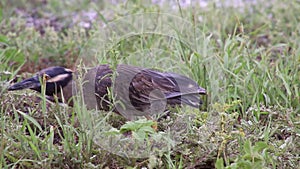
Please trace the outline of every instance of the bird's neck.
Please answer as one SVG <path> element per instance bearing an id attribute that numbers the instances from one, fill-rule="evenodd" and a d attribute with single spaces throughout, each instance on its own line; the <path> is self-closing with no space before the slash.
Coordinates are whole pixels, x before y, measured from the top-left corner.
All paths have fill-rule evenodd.
<path id="1" fill-rule="evenodd" d="M 56 97 L 57 96 L 59 100 L 60 101 L 66 103 L 71 106 L 73 106 L 73 99 L 72 101 L 73 92 L 72 88 L 73 84 L 73 80 L 70 80 L 65 87 L 62 88 L 62 92 L 57 93 Z"/>

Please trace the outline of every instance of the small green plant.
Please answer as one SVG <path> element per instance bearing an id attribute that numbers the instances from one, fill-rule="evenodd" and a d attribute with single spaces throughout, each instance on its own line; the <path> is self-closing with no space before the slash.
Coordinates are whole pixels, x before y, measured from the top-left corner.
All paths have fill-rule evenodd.
<path id="1" fill-rule="evenodd" d="M 232 162 L 228 166 L 224 166 L 224 162 L 223 158 L 218 158 L 214 166 L 218 169 L 243 169 L 262 168 L 269 168 L 270 166 L 277 167 L 273 165 L 273 161 L 273 160 L 268 151 L 270 149 L 269 145 L 265 142 L 257 142 L 253 145 L 252 145 L 250 140 L 246 140 L 243 144 L 242 152 L 240 152 L 239 156 Z"/>
<path id="2" fill-rule="evenodd" d="M 155 131 L 153 127 L 155 125 L 157 125 L 155 121 L 143 119 L 138 119 L 140 120 L 132 121 L 128 121 L 123 125 L 120 128 L 120 130 L 116 129 L 111 130 L 105 133 L 109 135 L 112 134 L 118 134 L 131 133 L 132 137 L 140 141 L 145 141 L 150 135 L 155 133 Z"/>

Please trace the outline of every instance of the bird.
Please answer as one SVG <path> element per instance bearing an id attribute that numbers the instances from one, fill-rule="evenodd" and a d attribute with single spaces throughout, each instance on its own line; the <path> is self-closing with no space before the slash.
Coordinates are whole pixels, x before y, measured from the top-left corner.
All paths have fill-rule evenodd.
<path id="1" fill-rule="evenodd" d="M 78 73 L 65 67 L 57 66 L 46 68 L 38 72 L 34 76 L 11 85 L 7 90 L 10 91 L 26 89 L 30 89 L 41 93 L 43 84 L 45 84 L 45 95 L 49 98 L 57 97 L 60 102 L 65 101 L 71 106 L 74 105 L 73 97 L 78 93 L 79 89 L 78 84 L 82 84 L 82 91 L 85 103 L 89 109 L 95 108 L 101 110 L 107 111 L 111 110 L 129 119 L 136 116 L 144 116 L 148 117 L 156 113 L 163 112 L 169 108 L 178 105 L 186 105 L 197 108 L 202 105 L 202 101 L 199 95 L 206 95 L 206 90 L 198 85 L 195 81 L 183 75 L 170 72 L 164 72 L 153 69 L 134 66 L 123 64 L 118 65 L 114 68 L 107 64 L 103 64 L 89 69 L 84 74 L 83 82 L 78 83 Z"/>

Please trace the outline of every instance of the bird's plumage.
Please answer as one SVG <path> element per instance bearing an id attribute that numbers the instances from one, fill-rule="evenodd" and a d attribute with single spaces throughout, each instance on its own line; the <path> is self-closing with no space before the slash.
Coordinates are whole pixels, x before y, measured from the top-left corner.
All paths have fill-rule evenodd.
<path id="1" fill-rule="evenodd" d="M 98 105 L 98 109 L 109 110 L 112 105 L 112 100 L 107 89 L 111 88 L 114 99 L 118 101 L 113 104 L 115 111 L 123 115 L 127 115 L 130 114 L 134 116 L 138 115 L 142 116 L 149 115 L 153 108 L 156 112 L 160 106 L 164 111 L 166 105 L 175 106 L 175 105 L 186 104 L 193 107 L 197 107 L 201 105 L 200 94 L 206 94 L 205 89 L 199 87 L 197 83 L 185 76 L 173 73 L 165 73 L 154 70 L 127 65 L 118 65 L 115 72 L 109 65 L 99 65 L 88 72 L 85 79 L 90 82 L 84 84 L 83 91 L 89 99 L 97 101 L 94 106 Z M 67 101 L 74 93 L 71 84 L 74 79 L 73 71 L 62 67 L 50 67 L 39 72 L 33 77 L 24 80 L 11 86 L 8 90 L 19 90 L 27 88 L 41 92 L 41 78 L 45 77 L 46 83 L 46 95 L 51 96 L 59 94 L 62 88 L 63 90 L 63 94 Z M 90 105 L 94 101 L 88 101 Z"/>

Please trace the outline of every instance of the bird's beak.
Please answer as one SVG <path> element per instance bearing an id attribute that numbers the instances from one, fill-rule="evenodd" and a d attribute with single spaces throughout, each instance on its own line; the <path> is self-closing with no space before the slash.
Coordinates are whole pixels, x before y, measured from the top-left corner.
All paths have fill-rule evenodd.
<path id="1" fill-rule="evenodd" d="M 31 78 L 26 79 L 20 82 L 14 84 L 8 88 L 9 91 L 18 90 L 26 89 L 31 88 L 29 89 L 40 87 L 41 85 L 39 79 L 35 77 L 31 77 Z"/>

